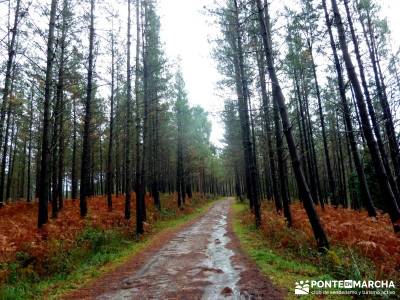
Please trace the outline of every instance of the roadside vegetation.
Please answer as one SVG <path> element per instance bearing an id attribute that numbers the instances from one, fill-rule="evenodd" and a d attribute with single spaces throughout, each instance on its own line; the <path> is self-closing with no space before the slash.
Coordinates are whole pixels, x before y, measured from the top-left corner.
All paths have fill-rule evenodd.
<path id="1" fill-rule="evenodd" d="M 301 280 L 383 280 L 388 279 L 398 281 L 399 275 L 395 268 L 395 264 L 391 267 L 383 262 L 397 255 L 393 252 L 389 253 L 383 249 L 375 250 L 379 246 L 373 245 L 373 238 L 370 239 L 370 245 L 363 241 L 366 235 L 358 234 L 352 234 L 352 244 L 345 235 L 331 234 L 330 230 L 340 230 L 340 226 L 334 226 L 336 222 L 341 222 L 341 218 L 336 218 L 336 215 L 342 215 L 344 219 L 349 213 L 353 213 L 353 223 L 362 222 L 364 218 L 355 211 L 325 207 L 325 211 L 319 211 L 321 219 L 331 236 L 330 242 L 332 246 L 326 254 L 319 253 L 315 247 L 311 230 L 301 217 L 294 220 L 292 229 L 287 227 L 283 217 L 272 210 L 273 203 L 263 203 L 263 221 L 259 230 L 255 226 L 252 214 L 245 203 L 236 202 L 233 206 L 234 222 L 233 227 L 243 249 L 269 278 L 278 286 L 288 291 L 287 297 L 295 299 L 294 291 L 295 283 Z M 390 236 L 390 225 L 389 228 L 381 228 L 379 235 L 383 237 Z M 334 295 L 334 299 L 351 299 L 350 297 Z M 378 256 L 372 256 L 374 251 L 380 251 L 385 254 Z M 301 209 L 299 204 L 295 204 L 290 207 L 294 210 Z M 313 294 L 302 299 L 313 299 Z M 381 226 L 377 223 L 375 231 Z"/>
<path id="2" fill-rule="evenodd" d="M 124 205 L 124 197 L 114 197 L 113 201 L 115 209 L 113 213 L 108 212 L 107 203 L 104 197 L 95 197 L 88 202 L 91 212 L 87 219 L 83 222 L 73 207 L 78 204 L 72 201 L 66 201 L 66 207 L 57 220 L 51 220 L 41 232 L 37 233 L 35 226 L 29 226 L 36 221 L 36 213 L 28 214 L 32 209 L 21 204 L 15 204 L 18 208 L 18 213 L 10 207 L 8 209 L 13 210 L 14 216 L 13 221 L 9 218 L 3 218 L 5 210 L 1 211 L 2 215 L 1 228 L 5 228 L 5 221 L 9 222 L 9 237 L 18 242 L 11 253 L 1 252 L 0 277 L 1 275 L 0 299 L 42 299 L 55 298 L 69 291 L 83 286 L 92 280 L 113 269 L 131 259 L 143 249 L 151 244 L 157 236 L 164 235 L 166 231 L 175 229 L 205 212 L 212 202 L 210 199 L 195 194 L 193 198 L 187 200 L 183 210 L 177 208 L 174 195 L 162 195 L 161 200 L 163 205 L 160 213 L 149 200 L 148 222 L 145 227 L 146 233 L 138 238 L 135 233 L 135 224 L 134 219 L 128 222 L 123 219 L 123 211 L 117 208 Z M 48 239 L 48 230 L 52 233 Z M 32 221 L 27 217 L 31 215 Z"/>

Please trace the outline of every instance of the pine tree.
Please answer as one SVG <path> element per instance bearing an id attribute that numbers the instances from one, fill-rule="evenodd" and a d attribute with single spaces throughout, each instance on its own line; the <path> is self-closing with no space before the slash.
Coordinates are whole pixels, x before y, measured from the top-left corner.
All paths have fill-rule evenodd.
<path id="1" fill-rule="evenodd" d="M 49 116 L 50 112 L 51 90 L 52 75 L 54 58 L 54 37 L 56 14 L 58 0 L 52 0 L 51 5 L 48 37 L 47 44 L 47 60 L 45 84 L 44 107 L 42 142 L 42 150 L 40 170 L 39 189 L 39 204 L 38 225 L 39 229 L 43 225 L 48 222 L 48 206 L 47 208 L 49 197 L 49 161 L 50 157 L 49 140 L 49 133 L 50 121 Z"/>

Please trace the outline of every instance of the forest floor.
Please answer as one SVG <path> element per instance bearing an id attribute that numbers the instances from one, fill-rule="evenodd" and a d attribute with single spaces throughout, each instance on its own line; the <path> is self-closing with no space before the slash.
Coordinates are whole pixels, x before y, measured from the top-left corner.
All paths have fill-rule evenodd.
<path id="1" fill-rule="evenodd" d="M 275 287 L 269 279 L 262 274 L 254 263 L 240 250 L 239 241 L 233 233 L 232 220 L 232 198 L 216 202 L 201 218 L 184 226 L 184 228 L 171 236 L 163 236 L 164 242 L 143 251 L 144 256 L 135 256 L 128 262 L 83 289 L 68 295 L 63 299 L 222 299 L 283 299 L 284 295 L 281 290 Z"/>
<path id="2" fill-rule="evenodd" d="M 282 215 L 276 213 L 273 203 L 264 201 L 262 211 L 262 223 L 260 229 L 256 229 L 253 216 L 246 203 L 235 202 L 233 206 L 234 215 L 233 228 L 240 241 L 240 245 L 246 254 L 254 261 L 264 274 L 269 277 L 276 286 L 287 292 L 287 299 L 299 299 L 294 293 L 295 282 L 311 280 L 392 280 L 397 288 L 400 281 L 400 240 L 393 231 L 387 215 L 379 214 L 376 220 L 369 218 L 364 210 L 359 212 L 350 209 L 338 208 L 326 205 L 324 210 L 317 206 L 318 213 L 328 235 L 331 247 L 325 256 L 317 252 L 314 238 L 303 207 L 299 202 L 291 205 L 293 220 L 293 228 L 288 228 Z M 352 296 L 340 295 L 330 295 L 318 296 L 309 294 L 300 299 L 352 299 Z M 392 297 L 398 299 L 400 295 L 399 288 Z"/>
<path id="3" fill-rule="evenodd" d="M 231 198 L 213 202 L 199 195 L 187 202 L 184 210 L 177 209 L 175 195 L 162 195 L 163 208 L 161 212 L 156 210 L 150 198 L 146 199 L 148 209 L 147 214 L 146 233 L 138 239 L 134 234 L 135 220 L 125 221 L 123 215 L 124 197 L 114 197 L 114 211 L 109 213 L 104 196 L 89 200 L 89 216 L 83 221 L 79 216 L 79 202 L 66 201 L 64 209 L 57 219 L 53 219 L 41 230 L 36 229 L 36 205 L 23 203 L 11 204 L 0 210 L 0 299 L 152 299 L 298 299 L 294 294 L 294 283 L 303 280 L 394 280 L 397 287 L 400 276 L 400 241 L 393 232 L 387 215 L 379 214 L 377 219 L 370 219 L 365 212 L 327 206 L 323 209 L 316 208 L 329 237 L 331 247 L 325 256 L 317 252 L 311 229 L 301 203 L 292 203 L 293 227 L 288 229 L 282 215 L 276 213 L 272 203 L 263 201 L 261 229 L 255 229 L 253 216 L 246 203 L 240 203 Z M 351 299 L 345 296 L 330 295 L 323 299 Z M 314 295 L 307 295 L 301 299 L 322 298 Z M 135 215 L 133 194 L 132 215 Z"/>
<path id="4" fill-rule="evenodd" d="M 213 203 L 213 199 L 196 194 L 192 199 L 187 199 L 184 209 L 178 209 L 175 195 L 162 195 L 162 210 L 158 211 L 154 206 L 150 198 L 146 197 L 147 209 L 147 222 L 145 228 L 145 234 L 138 238 L 135 234 L 135 195 L 132 194 L 132 218 L 129 222 L 124 219 L 124 196 L 113 196 L 113 212 L 108 211 L 106 197 L 94 197 L 88 201 L 89 213 L 85 220 L 79 217 L 79 201 L 65 200 L 64 207 L 57 219 L 50 219 L 48 224 L 39 231 L 36 226 L 37 218 L 37 204 L 24 202 L 9 204 L 0 210 L 0 299 L 57 299 L 69 291 L 78 289 L 127 262 L 138 253 L 144 253 L 144 249 L 165 243 L 165 237 L 170 236 L 184 225 L 191 222 L 206 212 Z"/>

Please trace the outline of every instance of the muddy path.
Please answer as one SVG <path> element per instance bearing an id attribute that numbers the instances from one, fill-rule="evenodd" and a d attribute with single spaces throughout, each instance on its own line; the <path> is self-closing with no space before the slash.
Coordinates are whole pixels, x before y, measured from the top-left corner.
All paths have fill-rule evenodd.
<path id="1" fill-rule="evenodd" d="M 208 299 L 282 299 L 284 294 L 262 275 L 255 265 L 240 251 L 239 243 L 232 231 L 232 214 L 231 209 L 232 199 L 225 199 L 214 204 L 207 213 L 172 236 L 149 255 L 140 265 L 127 263 L 123 270 L 116 270 L 99 279 L 90 286 L 67 297 L 69 299 Z"/>

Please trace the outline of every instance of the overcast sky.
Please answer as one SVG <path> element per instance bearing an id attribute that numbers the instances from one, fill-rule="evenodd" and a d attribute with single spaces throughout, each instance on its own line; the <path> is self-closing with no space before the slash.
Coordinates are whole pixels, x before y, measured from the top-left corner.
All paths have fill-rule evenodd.
<path id="1" fill-rule="evenodd" d="M 211 6 L 214 0 L 161 0 L 159 2 L 162 29 L 161 36 L 165 44 L 167 55 L 172 58 L 180 56 L 183 74 L 186 82 L 186 86 L 191 104 L 199 104 L 210 113 L 210 118 L 213 124 L 213 129 L 211 138 L 213 143 L 219 145 L 223 134 L 223 127 L 218 117 L 219 113 L 223 108 L 223 100 L 218 95 L 218 91 L 216 91 L 216 83 L 219 77 L 215 63 L 211 57 L 212 45 L 208 42 L 217 29 L 210 25 L 210 18 L 204 14 L 203 6 Z M 400 0 L 378 0 L 383 9 L 383 15 L 387 17 L 392 34 L 394 45 L 397 50 L 400 40 Z M 274 1 L 291 1 L 289 0 L 271 0 Z"/>
<path id="2" fill-rule="evenodd" d="M 219 78 L 215 63 L 211 57 L 212 45 L 208 42 L 216 28 L 211 26 L 209 18 L 204 13 L 203 7 L 212 4 L 213 0 L 159 0 L 159 13 L 161 17 L 161 35 L 162 39 L 165 43 L 166 50 L 168 57 L 180 57 L 183 75 L 185 80 L 190 102 L 192 104 L 199 104 L 210 113 L 210 118 L 213 122 L 212 140 L 215 144 L 222 138 L 223 132 L 223 128 L 218 122 L 217 114 L 223 109 L 223 101 L 216 96 L 215 85 Z"/>

